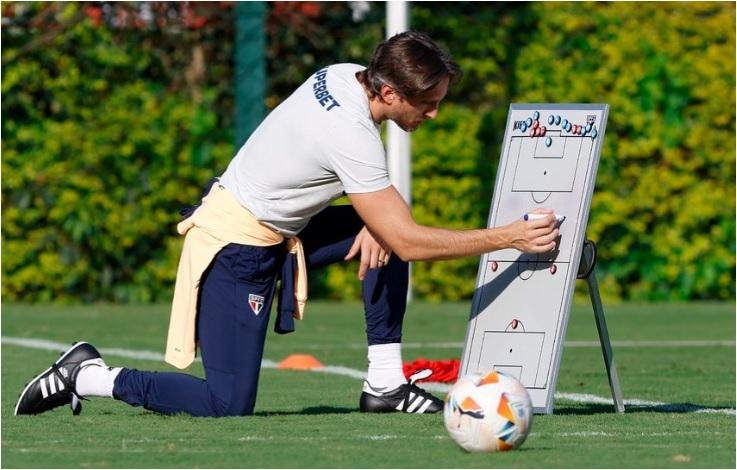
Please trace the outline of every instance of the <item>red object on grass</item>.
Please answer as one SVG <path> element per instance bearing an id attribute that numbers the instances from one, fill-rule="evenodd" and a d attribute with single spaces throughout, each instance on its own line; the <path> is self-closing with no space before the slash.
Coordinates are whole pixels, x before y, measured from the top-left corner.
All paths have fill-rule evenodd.
<path id="1" fill-rule="evenodd" d="M 428 382 L 455 383 L 457 379 L 460 366 L 460 359 L 438 360 L 431 360 L 419 358 L 411 362 L 403 364 L 403 374 L 408 378 L 414 373 L 419 370 L 428 369 L 432 370 L 432 374 L 428 378 L 419 380 L 418 382 Z"/>

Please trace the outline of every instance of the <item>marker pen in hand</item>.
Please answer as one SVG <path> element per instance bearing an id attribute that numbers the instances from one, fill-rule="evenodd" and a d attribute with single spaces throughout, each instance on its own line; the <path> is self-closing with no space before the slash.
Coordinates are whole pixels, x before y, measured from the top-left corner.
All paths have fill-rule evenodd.
<path id="1" fill-rule="evenodd" d="M 523 218 L 525 221 L 532 220 L 536 220 L 541 219 L 547 217 L 548 214 L 529 213 L 525 214 L 524 214 Z M 564 221 L 566 217 L 562 215 L 560 215 L 556 213 L 557 214 L 554 214 L 556 221 L 557 225 L 558 224 Z"/>

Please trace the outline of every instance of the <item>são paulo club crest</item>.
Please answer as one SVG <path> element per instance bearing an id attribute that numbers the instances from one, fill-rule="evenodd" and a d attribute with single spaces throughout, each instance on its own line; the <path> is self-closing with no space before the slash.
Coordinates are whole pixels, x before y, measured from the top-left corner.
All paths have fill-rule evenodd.
<path id="1" fill-rule="evenodd" d="M 254 314 L 258 315 L 262 309 L 265 300 L 263 296 L 254 294 L 249 294 L 249 304 Z"/>

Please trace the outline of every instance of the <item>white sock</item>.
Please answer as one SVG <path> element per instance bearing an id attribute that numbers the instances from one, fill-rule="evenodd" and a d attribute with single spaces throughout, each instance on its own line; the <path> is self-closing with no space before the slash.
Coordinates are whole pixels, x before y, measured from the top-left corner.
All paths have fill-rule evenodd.
<path id="1" fill-rule="evenodd" d="M 402 364 L 401 347 L 400 343 L 372 345 L 368 347 L 368 358 L 369 364 L 367 377 L 367 381 L 374 390 L 385 392 L 393 390 L 407 382 L 403 372 Z"/>
<path id="2" fill-rule="evenodd" d="M 82 397 L 112 397 L 113 388 L 115 379 L 123 368 L 110 368 L 100 359 L 86 361 L 88 364 L 83 363 L 77 376 L 75 390 L 76 394 Z"/>

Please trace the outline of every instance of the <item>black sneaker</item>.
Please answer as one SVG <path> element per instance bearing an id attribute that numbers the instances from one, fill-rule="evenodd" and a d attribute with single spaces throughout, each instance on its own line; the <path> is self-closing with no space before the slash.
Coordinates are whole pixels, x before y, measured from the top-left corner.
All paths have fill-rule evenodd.
<path id="1" fill-rule="evenodd" d="M 83 365 L 94 364 L 105 366 L 100 354 L 95 347 L 85 342 L 77 342 L 63 354 L 56 362 L 26 385 L 19 397 L 14 414 L 18 415 L 39 414 L 63 405 L 70 404 L 74 415 L 81 413 L 81 403 L 78 396 L 74 393 L 77 375 Z"/>
<path id="2" fill-rule="evenodd" d="M 437 413 L 443 409 L 444 402 L 414 384 L 418 380 L 429 377 L 432 372 L 428 369 L 417 372 L 411 376 L 409 381 L 395 389 L 387 392 L 382 392 L 373 388 L 366 380 L 363 389 L 360 399 L 359 407 L 361 412 L 369 412 L 380 413 L 397 411 L 401 412 L 422 414 L 423 413 Z"/>

